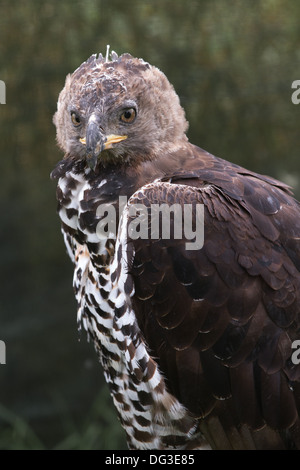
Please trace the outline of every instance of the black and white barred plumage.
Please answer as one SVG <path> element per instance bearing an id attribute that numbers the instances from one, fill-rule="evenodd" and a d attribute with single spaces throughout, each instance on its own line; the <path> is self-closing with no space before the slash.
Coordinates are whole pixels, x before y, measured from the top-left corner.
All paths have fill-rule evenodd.
<path id="1" fill-rule="evenodd" d="M 219 159 L 190 144 L 186 136 L 187 123 L 176 93 L 164 75 L 156 68 L 127 54 L 119 57 L 115 53 L 110 59 L 93 55 L 68 77 L 59 98 L 55 121 L 58 143 L 66 154 L 51 175 L 58 179 L 57 200 L 65 242 L 74 265 L 74 286 L 78 307 L 78 322 L 93 340 L 130 448 L 152 449 L 169 448 L 212 448 L 223 449 L 300 448 L 299 416 L 300 406 L 300 366 L 291 360 L 293 342 L 300 338 L 300 206 L 284 184 Z M 139 204 L 149 210 L 156 204 L 190 206 L 194 212 L 197 205 L 204 205 L 204 246 L 200 249 L 187 251 L 185 237 L 130 238 L 128 228 L 135 218 L 130 208 Z M 99 208 L 103 204 L 116 209 L 116 232 L 99 236 Z M 127 202 L 120 207 L 120 196 Z M 174 230 L 174 218 L 169 221 Z"/>

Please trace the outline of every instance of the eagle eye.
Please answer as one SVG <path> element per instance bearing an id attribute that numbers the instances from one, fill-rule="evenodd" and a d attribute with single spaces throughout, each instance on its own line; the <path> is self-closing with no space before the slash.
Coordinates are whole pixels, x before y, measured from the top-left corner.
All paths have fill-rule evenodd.
<path id="1" fill-rule="evenodd" d="M 76 114 L 73 110 L 71 113 L 71 119 L 74 126 L 77 127 L 81 124 L 81 120 L 77 113 Z"/>
<path id="2" fill-rule="evenodd" d="M 135 120 L 136 114 L 136 110 L 133 108 L 129 108 L 125 110 L 124 110 L 121 115 L 120 117 L 121 121 L 127 123 L 131 123 Z"/>

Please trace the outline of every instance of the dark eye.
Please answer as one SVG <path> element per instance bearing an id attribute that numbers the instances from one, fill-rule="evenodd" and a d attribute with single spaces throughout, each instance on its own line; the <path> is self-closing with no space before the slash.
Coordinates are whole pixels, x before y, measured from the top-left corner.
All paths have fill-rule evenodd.
<path id="1" fill-rule="evenodd" d="M 81 123 L 80 117 L 75 112 L 71 112 L 71 119 L 74 126 L 79 126 Z"/>
<path id="2" fill-rule="evenodd" d="M 122 119 L 120 120 L 126 123 L 131 123 L 135 120 L 136 114 L 136 110 L 133 108 L 129 108 L 122 112 L 120 119 Z"/>

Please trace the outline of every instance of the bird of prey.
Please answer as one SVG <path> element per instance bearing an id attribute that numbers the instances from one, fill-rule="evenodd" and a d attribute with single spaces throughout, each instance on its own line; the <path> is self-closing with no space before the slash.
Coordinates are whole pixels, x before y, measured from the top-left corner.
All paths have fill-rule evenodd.
<path id="1" fill-rule="evenodd" d="M 65 154 L 52 173 L 57 180 L 58 211 L 68 252 L 74 264 L 74 288 L 78 306 L 78 323 L 93 341 L 130 449 L 300 449 L 300 206 L 287 185 L 270 177 L 260 175 L 214 156 L 190 143 L 186 135 L 188 124 L 174 88 L 158 68 L 128 54 L 118 55 L 113 52 L 104 56 L 94 54 L 67 77 L 54 117 L 58 144 Z"/>

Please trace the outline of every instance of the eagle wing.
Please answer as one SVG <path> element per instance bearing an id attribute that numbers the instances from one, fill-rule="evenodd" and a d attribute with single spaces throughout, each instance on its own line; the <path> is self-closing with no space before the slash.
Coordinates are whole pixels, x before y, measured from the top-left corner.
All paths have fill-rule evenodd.
<path id="1" fill-rule="evenodd" d="M 151 354 L 165 377 L 168 389 L 198 419 L 217 415 L 225 431 L 246 425 L 253 430 L 268 428 L 278 430 L 289 430 L 291 441 L 299 428 L 300 396 L 300 365 L 292 361 L 293 343 L 300 335 L 300 206 L 284 185 L 274 180 L 252 173 L 230 164 L 227 168 L 220 160 L 216 158 L 216 168 L 191 172 L 180 172 L 163 180 L 144 186 L 130 198 L 129 206 L 144 205 L 150 213 L 153 205 L 177 205 L 183 209 L 189 204 L 195 217 L 197 205 L 204 208 L 204 245 L 197 249 L 187 249 L 189 240 L 183 232 L 182 239 L 175 235 L 175 212 L 170 218 L 170 237 L 165 237 L 161 230 L 156 238 L 151 237 L 151 218 L 148 218 L 148 237 L 136 237 L 128 241 L 132 257 L 128 265 L 128 273 L 133 279 L 135 292 L 132 301 L 134 312 Z M 133 212 L 127 222 L 136 224 L 137 216 Z M 218 437 L 211 436 L 211 441 L 215 447 Z"/>

